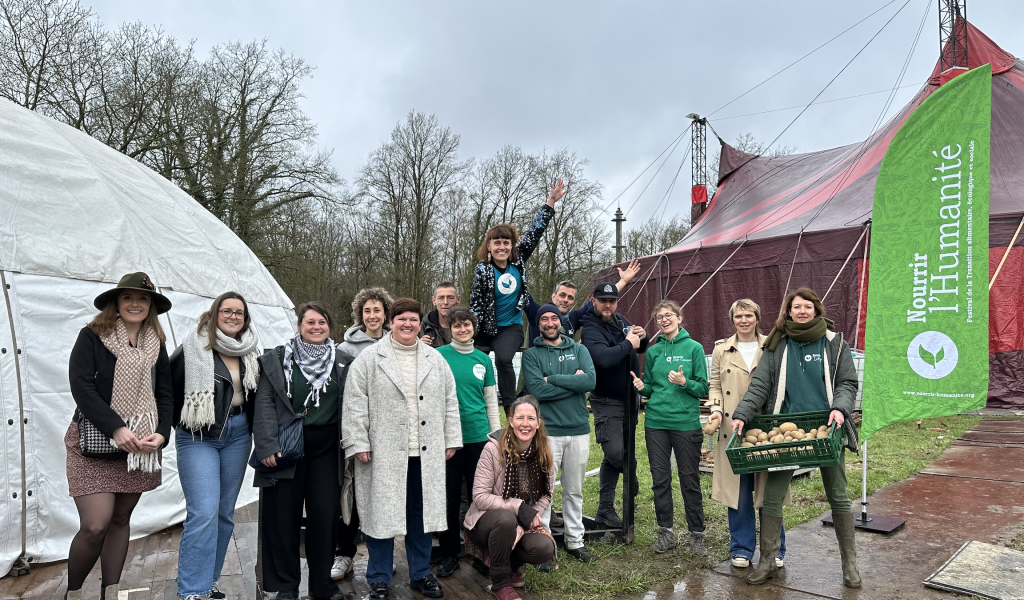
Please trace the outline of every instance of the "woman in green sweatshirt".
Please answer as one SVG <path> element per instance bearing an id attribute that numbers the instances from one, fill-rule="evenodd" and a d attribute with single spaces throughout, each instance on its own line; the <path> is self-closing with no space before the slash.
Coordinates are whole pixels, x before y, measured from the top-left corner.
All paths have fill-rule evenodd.
<path id="1" fill-rule="evenodd" d="M 655 306 L 653 315 L 661 335 L 647 350 L 643 381 L 632 373 L 636 389 L 648 399 L 645 415 L 645 435 L 652 478 L 657 522 L 659 526 L 659 536 L 652 548 L 662 554 L 678 545 L 673 529 L 674 517 L 670 457 L 675 454 L 692 552 L 706 554 L 704 539 L 705 526 L 699 477 L 699 465 L 703 435 L 699 418 L 700 398 L 708 394 L 707 368 L 703 347 L 682 328 L 682 308 L 676 303 L 666 299 Z"/>

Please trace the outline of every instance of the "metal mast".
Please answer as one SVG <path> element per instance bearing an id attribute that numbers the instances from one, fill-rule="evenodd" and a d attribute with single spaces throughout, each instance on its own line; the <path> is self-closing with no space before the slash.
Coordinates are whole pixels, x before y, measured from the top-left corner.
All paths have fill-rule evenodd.
<path id="1" fill-rule="evenodd" d="M 691 133 L 692 143 L 692 163 L 691 218 L 690 223 L 692 227 L 708 207 L 708 199 L 706 169 L 706 120 L 694 112 L 686 116 L 693 121 Z"/>
<path id="2" fill-rule="evenodd" d="M 966 0 L 939 0 L 940 68 L 943 82 L 968 69 L 967 26 L 966 9 Z"/>
<path id="3" fill-rule="evenodd" d="M 612 221 L 615 225 L 615 244 L 613 247 L 616 253 L 616 264 L 621 263 L 622 261 L 622 252 L 624 248 L 622 241 L 622 223 L 626 221 L 626 219 L 619 206 L 616 211 L 615 217 Z"/>

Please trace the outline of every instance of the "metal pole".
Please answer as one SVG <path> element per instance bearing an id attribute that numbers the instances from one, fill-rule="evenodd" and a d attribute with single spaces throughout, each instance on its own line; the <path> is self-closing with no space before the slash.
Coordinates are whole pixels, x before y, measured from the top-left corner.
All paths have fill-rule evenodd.
<path id="1" fill-rule="evenodd" d="M 867 509 L 868 504 L 867 497 L 867 463 L 868 459 L 867 450 L 867 442 L 865 439 L 862 445 L 862 501 L 861 499 L 862 509 L 860 520 L 862 524 L 866 524 L 871 520 L 868 516 Z"/>
<path id="2" fill-rule="evenodd" d="M 623 422 L 623 445 L 624 449 L 622 473 L 623 477 L 622 518 L 623 524 L 621 538 L 624 543 L 632 544 L 634 540 L 635 498 L 638 491 L 634 485 L 636 474 L 636 462 L 635 458 L 636 450 L 635 436 L 638 417 L 639 399 L 638 395 L 630 380 L 626 390 L 626 397 L 625 418 Z M 634 365 L 633 359 L 637 357 L 637 353 L 633 349 L 628 358 L 630 366 Z"/>
<path id="3" fill-rule="evenodd" d="M 621 208 L 617 208 L 614 219 L 611 221 L 615 223 L 616 236 L 615 240 L 616 264 L 621 263 L 622 261 L 622 251 L 624 247 L 622 243 L 622 223 L 626 221 L 625 217 L 622 212 Z"/>

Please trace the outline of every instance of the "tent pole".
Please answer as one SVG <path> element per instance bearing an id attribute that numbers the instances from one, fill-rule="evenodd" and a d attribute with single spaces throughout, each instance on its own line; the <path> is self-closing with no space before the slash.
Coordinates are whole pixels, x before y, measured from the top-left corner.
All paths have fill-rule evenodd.
<path id="1" fill-rule="evenodd" d="M 839 270 L 831 285 L 829 287 L 825 294 L 821 299 L 823 303 L 833 288 L 838 279 L 855 252 L 861 241 L 867 233 L 867 229 L 866 227 L 850 252 L 848 256 Z"/>
<path id="2" fill-rule="evenodd" d="M 28 574 L 29 566 L 25 556 L 27 545 L 27 486 L 25 432 L 26 418 L 25 420 L 24 398 L 20 369 L 20 360 L 21 350 L 18 344 L 9 291 L 11 287 L 6 280 L 6 271 L 0 270 L 0 283 L 2 287 L 9 321 L 15 370 L 15 376 L 17 383 L 19 410 L 19 433 L 21 449 L 20 465 L 21 475 L 20 487 L 21 497 L 21 554 L 12 567 L 12 572 L 16 575 Z"/>
<path id="3" fill-rule="evenodd" d="M 860 283 L 858 287 L 857 306 L 857 313 L 853 339 L 853 349 L 855 350 L 857 346 L 862 313 L 864 286 L 867 274 L 869 252 L 870 234 L 870 231 L 865 239 L 863 257 L 862 259 L 864 268 L 861 271 Z M 865 226 L 870 230 L 870 220 Z"/>
<path id="4" fill-rule="evenodd" d="M 872 520 L 868 517 L 867 508 L 868 504 L 867 497 L 867 463 L 868 459 L 867 450 L 867 440 L 865 439 L 862 444 L 862 508 L 860 520 L 862 525 L 867 523 Z"/>
<path id="5" fill-rule="evenodd" d="M 798 238 L 792 262 L 791 263 L 791 268 L 787 280 L 785 288 L 783 290 L 783 297 L 789 292 L 789 287 L 794 270 L 795 266 L 795 262 L 797 257 L 804 229 L 801 227 Z"/>
<path id="6" fill-rule="evenodd" d="M 1024 223 L 1024 218 L 1022 218 L 1021 222 L 1018 226 L 1016 231 L 1010 243 L 1007 247 L 994 273 L 989 285 L 989 290 L 990 292 L 1002 268 L 1005 261 L 1019 234 Z"/>

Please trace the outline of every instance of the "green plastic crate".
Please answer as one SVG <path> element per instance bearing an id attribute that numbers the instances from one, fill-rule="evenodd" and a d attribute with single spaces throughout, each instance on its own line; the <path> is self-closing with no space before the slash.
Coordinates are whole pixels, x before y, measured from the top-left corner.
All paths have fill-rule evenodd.
<path id="1" fill-rule="evenodd" d="M 734 474 L 744 474 L 757 472 L 791 470 L 837 465 L 843 445 L 844 430 L 834 423 L 830 426 L 828 437 L 809 440 L 798 440 L 765 446 L 741 447 L 742 437 L 733 432 L 726 447 L 726 453 Z M 827 424 L 830 411 L 785 414 L 758 415 L 745 427 L 744 431 L 757 428 L 766 432 L 786 422 L 794 422 L 799 429 L 809 430 Z M 765 452 L 767 448 L 779 450 L 776 454 Z"/>

